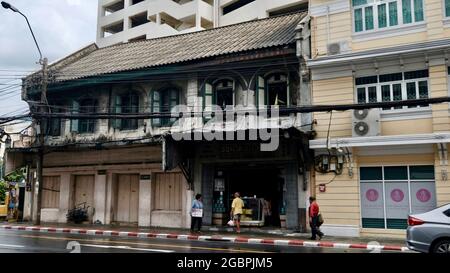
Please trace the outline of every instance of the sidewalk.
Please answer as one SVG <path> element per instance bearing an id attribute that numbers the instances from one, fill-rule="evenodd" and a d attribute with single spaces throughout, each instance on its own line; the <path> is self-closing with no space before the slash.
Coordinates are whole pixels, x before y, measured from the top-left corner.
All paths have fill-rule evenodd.
<path id="1" fill-rule="evenodd" d="M 181 229 L 153 228 L 122 227 L 116 226 L 81 225 L 59 224 L 44 224 L 40 226 L 33 226 L 29 223 L 0 223 L 0 230 L 17 230 L 34 232 L 53 233 L 80 234 L 91 236 L 106 237 L 127 237 L 167 239 L 197 241 L 219 241 L 244 244 L 255 244 L 278 245 L 297 247 L 301 246 L 314 247 L 321 247 L 347 249 L 359 249 L 399 251 L 404 252 L 409 251 L 404 240 L 378 237 L 374 238 L 363 237 L 359 238 L 337 237 L 325 236 L 322 241 L 313 241 L 309 240 L 311 234 L 287 233 L 277 232 L 277 234 L 263 234 L 252 231 L 243 231 L 239 235 L 230 231 L 233 229 L 222 229 L 219 231 L 210 231 L 211 228 L 205 227 L 201 234 L 191 234 L 189 230 Z"/>

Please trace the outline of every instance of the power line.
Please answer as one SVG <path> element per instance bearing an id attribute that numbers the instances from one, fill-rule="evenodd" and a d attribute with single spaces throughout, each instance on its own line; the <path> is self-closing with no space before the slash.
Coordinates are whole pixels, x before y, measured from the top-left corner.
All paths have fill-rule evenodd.
<path id="1" fill-rule="evenodd" d="M 277 108 L 276 110 L 281 115 L 288 114 L 325 112 L 337 111 L 360 110 L 379 108 L 390 108 L 404 106 L 413 106 L 415 107 L 423 105 L 438 104 L 448 102 L 450 102 L 450 97 L 439 97 L 441 98 L 418 99 L 414 100 L 402 101 L 382 102 L 362 104 L 323 105 L 308 106 Z M 32 114 L 39 118 L 51 118 L 74 119 L 146 119 L 169 118 L 174 118 L 174 114 L 170 112 L 134 113 L 47 113 L 37 112 Z M 268 106 L 262 109 L 238 109 L 231 111 L 234 114 L 251 114 L 252 110 L 258 114 L 275 109 Z M 187 118 L 196 117 L 201 117 L 215 115 L 214 111 L 192 111 L 185 113 L 181 113 L 187 115 Z M 226 111 L 224 117 L 227 113 Z"/>

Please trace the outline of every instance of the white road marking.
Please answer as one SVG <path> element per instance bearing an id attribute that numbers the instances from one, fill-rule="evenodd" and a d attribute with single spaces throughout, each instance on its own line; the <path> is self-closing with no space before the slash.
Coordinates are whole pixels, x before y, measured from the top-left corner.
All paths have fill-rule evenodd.
<path id="1" fill-rule="evenodd" d="M 0 244 L 0 247 L 15 248 L 25 248 L 25 246 L 19 245 L 12 245 L 4 244 Z"/>
<path id="2" fill-rule="evenodd" d="M 141 248 L 134 248 L 127 246 L 117 246 L 101 245 L 83 244 L 80 245 L 82 246 L 94 248 L 113 249 L 131 250 L 142 251 L 154 252 L 165 253 L 173 253 L 176 251 L 168 250 L 151 249 Z"/>

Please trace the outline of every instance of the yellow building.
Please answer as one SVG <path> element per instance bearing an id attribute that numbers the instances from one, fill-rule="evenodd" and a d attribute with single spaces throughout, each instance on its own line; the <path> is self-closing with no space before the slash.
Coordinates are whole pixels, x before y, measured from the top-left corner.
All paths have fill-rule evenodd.
<path id="1" fill-rule="evenodd" d="M 317 137 L 309 143 L 316 156 L 316 171 L 312 176 L 312 194 L 316 195 L 326 222 L 322 229 L 330 235 L 361 236 L 379 235 L 404 237 L 408 214 L 424 212 L 450 202 L 450 189 L 448 151 L 450 136 L 449 103 L 413 107 L 400 107 L 359 112 L 351 111 L 315 114 Z M 423 98 L 448 97 L 450 90 L 449 78 L 450 34 L 450 0 L 310 0 L 313 58 L 308 62 L 312 79 L 312 104 L 320 105 L 399 101 Z"/>

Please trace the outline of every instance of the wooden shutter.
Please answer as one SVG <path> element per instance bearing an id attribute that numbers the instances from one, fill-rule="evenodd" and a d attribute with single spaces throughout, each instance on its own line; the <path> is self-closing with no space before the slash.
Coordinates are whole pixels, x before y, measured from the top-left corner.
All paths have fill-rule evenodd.
<path id="1" fill-rule="evenodd" d="M 160 113 L 161 111 L 161 96 L 160 91 L 155 90 L 153 91 L 152 92 L 152 113 Z M 161 125 L 161 119 L 159 118 L 153 118 L 152 122 L 152 126 L 157 127 Z"/>
<path id="2" fill-rule="evenodd" d="M 71 132 L 73 132 L 77 133 L 79 130 L 79 120 L 77 119 L 71 119 Z M 72 114 L 76 114 L 80 113 L 80 105 L 78 101 L 74 100 L 72 102 Z"/>
<path id="3" fill-rule="evenodd" d="M 176 89 L 172 89 L 170 92 L 170 107 L 169 111 L 171 112 L 173 108 L 179 105 L 179 91 Z M 175 121 L 176 123 L 177 118 L 171 118 L 170 121 L 172 125 Z"/>
<path id="4" fill-rule="evenodd" d="M 205 84 L 203 87 L 203 101 L 204 107 L 203 111 L 206 112 L 210 112 L 212 111 L 213 97 L 213 87 L 211 84 L 205 83 Z M 210 115 L 206 116 L 204 114 L 204 120 L 205 122 L 209 120 L 210 119 Z"/>
<path id="5" fill-rule="evenodd" d="M 256 95 L 255 93 L 256 99 L 256 107 L 260 109 L 265 107 L 266 103 L 266 94 L 265 81 L 263 77 L 259 76 L 257 77 L 256 86 Z"/>
<path id="6" fill-rule="evenodd" d="M 122 112 L 122 98 L 121 96 L 117 96 L 115 97 L 114 108 L 114 113 L 117 114 L 123 113 Z M 113 127 L 114 129 L 118 129 L 120 130 L 122 126 L 122 120 L 120 119 L 115 119 L 111 122 L 113 123 Z"/>

